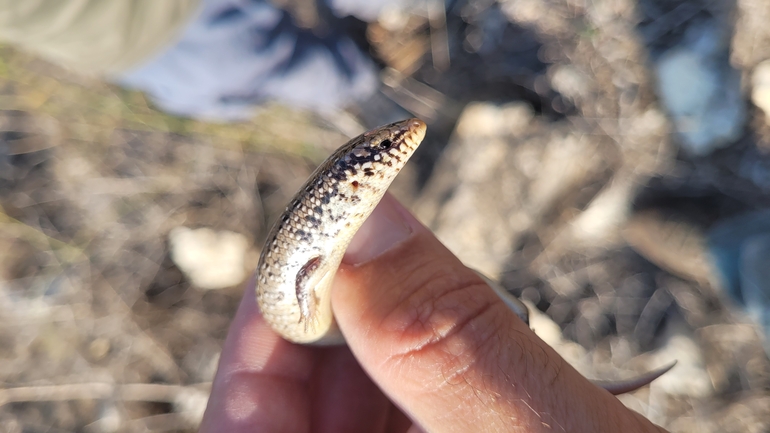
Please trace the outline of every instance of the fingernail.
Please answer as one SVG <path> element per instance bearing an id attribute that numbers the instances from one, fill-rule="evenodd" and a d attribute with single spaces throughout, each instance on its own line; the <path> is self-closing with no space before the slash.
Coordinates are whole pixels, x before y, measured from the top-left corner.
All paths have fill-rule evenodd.
<path id="1" fill-rule="evenodd" d="M 397 244 L 409 238 L 419 224 L 409 212 L 394 198 L 387 193 L 370 216 L 355 235 L 350 244 L 343 259 L 343 263 L 355 265 L 364 263 L 373 259 L 387 251 Z"/>

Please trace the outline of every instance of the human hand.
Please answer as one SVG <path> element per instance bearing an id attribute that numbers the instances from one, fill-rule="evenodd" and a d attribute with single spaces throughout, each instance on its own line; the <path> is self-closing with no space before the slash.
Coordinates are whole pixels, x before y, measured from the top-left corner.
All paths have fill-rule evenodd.
<path id="1" fill-rule="evenodd" d="M 225 343 L 200 432 L 451 432 L 490 431 L 507 432 L 576 431 L 607 432 L 663 432 L 639 414 L 626 408 L 613 396 L 582 377 L 511 312 L 474 272 L 467 268 L 393 198 L 386 196 L 352 241 L 335 279 L 331 304 L 349 347 L 309 347 L 288 343 L 272 331 L 258 313 L 253 281 L 249 284 Z"/>

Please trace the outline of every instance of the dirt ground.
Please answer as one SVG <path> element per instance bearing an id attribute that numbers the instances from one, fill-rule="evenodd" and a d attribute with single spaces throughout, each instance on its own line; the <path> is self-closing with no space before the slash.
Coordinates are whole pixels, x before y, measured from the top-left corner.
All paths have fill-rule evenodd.
<path id="1" fill-rule="evenodd" d="M 746 94 L 754 66 L 770 57 L 770 8 L 761 1 L 711 2 L 528 0 L 467 0 L 438 19 L 426 12 L 368 26 L 366 37 L 372 53 L 382 65 L 386 94 L 429 123 L 429 137 L 394 186 L 394 193 L 468 263 L 500 278 L 506 287 L 546 314 L 537 322 L 542 330 L 555 323 L 562 354 L 595 376 L 630 375 L 673 358 L 680 361 L 671 378 L 623 398 L 624 403 L 673 432 L 770 431 L 769 362 L 756 326 L 708 284 L 686 279 L 653 264 L 629 247 L 620 233 L 635 209 L 672 206 L 700 224 L 770 204 L 770 132 L 762 111 L 750 105 L 744 134 L 736 143 L 709 156 L 693 158 L 681 153 L 670 123 L 654 91 L 649 59 L 656 51 L 676 44 L 686 23 L 697 14 L 722 14 L 733 30 L 731 63 L 742 72 Z M 356 130 L 347 119 L 320 116 L 273 105 L 259 108 L 250 123 L 217 124 L 174 117 L 155 110 L 144 95 L 72 73 L 9 47 L 0 47 L 0 384 L 0 432 L 106 432 L 195 431 L 200 420 L 226 331 L 243 292 L 243 284 L 216 290 L 194 286 L 169 257 L 169 232 L 179 226 L 235 232 L 246 238 L 245 275 L 255 267 L 267 229 L 314 167 Z M 579 84 L 564 85 L 557 77 L 578 77 Z M 575 235 L 574 227 L 583 227 L 589 235 Z M 457 227 L 479 227 L 462 234 Z"/>

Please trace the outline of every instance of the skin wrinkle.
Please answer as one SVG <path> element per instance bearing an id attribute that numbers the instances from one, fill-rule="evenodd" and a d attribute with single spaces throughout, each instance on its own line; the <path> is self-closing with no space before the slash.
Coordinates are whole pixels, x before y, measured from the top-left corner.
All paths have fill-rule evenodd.
<path id="1" fill-rule="evenodd" d="M 511 390 L 512 386 L 509 375 L 502 376 L 506 379 L 489 381 L 495 375 L 483 373 L 493 369 L 492 364 L 500 368 L 501 335 L 507 335 L 509 330 L 502 327 L 509 323 L 502 319 L 494 319 L 508 313 L 507 307 L 499 301 L 483 303 L 480 309 L 471 311 L 468 317 L 463 319 L 448 333 L 436 340 L 432 339 L 415 350 L 411 350 L 396 357 L 391 357 L 390 361 L 401 365 L 409 363 L 414 357 L 444 358 L 436 363 L 443 366 L 441 376 L 443 380 L 437 385 L 442 393 L 461 395 L 466 393 L 465 387 L 469 388 L 479 404 L 471 405 L 479 420 L 494 413 L 500 421 L 499 425 L 515 423 L 498 403 L 503 394 L 497 390 Z M 461 347 L 462 352 L 454 353 L 453 346 Z M 478 290 L 478 288 L 465 288 L 456 290 Z M 447 360 L 446 354 L 452 354 Z M 483 407 L 487 411 L 479 411 Z M 449 292 L 446 296 L 456 292 Z M 480 328 L 477 324 L 484 324 Z"/>
<path id="2" fill-rule="evenodd" d="M 494 329 L 481 335 L 475 330 L 471 329 L 467 331 L 470 338 L 463 339 L 473 344 L 462 344 L 463 351 L 457 354 L 453 354 L 452 362 L 447 364 L 447 370 L 451 368 L 455 370 L 452 374 L 448 374 L 444 373 L 446 383 L 451 385 L 451 382 L 454 377 L 462 376 L 476 364 L 484 361 L 497 359 L 497 356 L 487 353 L 493 349 L 497 349 L 497 346 L 490 340 L 499 339 L 499 333 L 503 331 L 499 325 L 495 326 L 494 320 L 491 323 Z M 488 305 L 475 316 L 468 319 L 465 324 L 460 324 L 458 329 L 454 335 L 448 335 L 446 339 L 451 338 L 461 339 L 467 328 L 472 327 L 475 322 L 479 322 L 484 323 L 485 317 L 490 313 L 494 313 L 493 309 L 495 305 Z M 485 368 L 480 371 L 487 371 Z M 434 348 L 438 350 L 439 346 Z"/>
<path id="3" fill-rule="evenodd" d="M 462 332 L 467 325 L 478 323 L 477 319 L 490 309 L 495 304 L 486 302 L 470 311 L 471 300 L 455 299 L 467 296 L 466 290 L 473 290 L 469 288 L 461 288 L 454 291 L 444 293 L 429 302 L 421 302 L 416 309 L 414 324 L 405 328 L 407 332 L 414 327 L 420 330 L 429 330 L 433 336 L 415 349 L 426 348 L 443 340 L 447 340 L 457 333 Z M 450 327 L 444 326 L 447 321 Z M 452 308 L 453 305 L 460 306 Z M 443 307 L 444 303 L 448 307 Z"/>
<path id="4" fill-rule="evenodd" d="M 392 312 L 386 315 L 386 320 L 405 323 L 396 327 L 387 327 L 386 329 L 396 328 L 394 332 L 417 334 L 417 341 L 412 343 L 403 350 L 392 353 L 391 358 L 395 360 L 416 355 L 433 347 L 439 346 L 463 331 L 469 324 L 484 323 L 479 317 L 502 302 L 483 300 L 473 309 L 461 299 L 456 303 L 456 298 L 470 298 L 474 300 L 480 300 L 472 292 L 469 297 L 468 290 L 476 290 L 484 288 L 473 289 L 474 285 L 447 290 L 435 299 L 431 299 L 427 302 L 414 299 L 425 295 L 414 295 L 392 308 Z M 434 325 L 449 321 L 450 327 L 443 329 L 438 328 Z M 459 308 L 448 308 L 436 307 L 443 304 L 450 305 L 459 305 Z M 441 315 L 440 320 L 434 320 L 436 315 Z M 425 304 L 431 305 L 426 310 Z M 492 333 L 485 333 L 487 338 Z M 429 290 L 422 290 L 417 293 L 425 292 Z"/>
<path id="5" fill-rule="evenodd" d="M 389 306 L 390 311 L 380 314 L 381 319 L 378 325 L 382 329 L 387 329 L 391 332 L 401 334 L 414 334 L 418 335 L 428 329 L 432 330 L 432 338 L 426 340 L 421 335 L 417 340 L 424 340 L 411 345 L 404 350 L 394 353 L 394 355 L 403 354 L 419 350 L 437 339 L 444 338 L 467 319 L 462 320 L 449 328 L 441 330 L 434 326 L 432 318 L 438 313 L 443 314 L 449 311 L 453 312 L 457 310 L 441 307 L 442 302 L 450 305 L 459 303 L 450 298 L 459 295 L 476 300 L 484 299 L 478 296 L 467 296 L 468 291 L 488 290 L 485 284 L 479 281 L 475 274 L 469 273 L 469 279 L 458 279 L 454 274 L 458 271 L 443 266 L 432 272 L 428 273 L 424 270 L 434 268 L 428 263 L 424 263 L 402 273 L 398 273 L 399 280 L 414 282 L 408 285 L 421 289 L 400 293 L 396 302 Z M 459 314 L 471 317 L 474 312 L 460 312 Z M 436 296 L 426 299 L 428 293 Z M 394 287 L 402 285 L 398 280 Z M 485 309 L 488 302 L 480 307 Z M 446 322 L 446 318 L 442 318 L 441 322 Z"/>
<path id="6" fill-rule="evenodd" d="M 380 267 L 378 274 L 388 273 L 394 280 L 393 287 L 410 286 L 421 287 L 437 283 L 434 279 L 438 279 L 442 275 L 446 275 L 448 271 L 441 270 L 440 272 L 426 273 L 424 269 L 433 269 L 434 267 L 431 262 L 421 262 L 417 263 L 413 262 L 400 262 L 396 265 L 390 260 L 386 260 L 384 265 Z M 394 320 L 394 315 L 401 315 L 402 304 L 409 302 L 414 302 L 418 307 L 422 307 L 421 302 L 413 299 L 420 291 L 399 291 L 397 301 L 392 307 L 390 311 L 385 313 L 378 312 L 377 314 L 380 318 L 379 322 L 367 328 L 367 333 L 373 332 L 378 333 L 369 329 L 389 329 L 393 332 L 403 332 L 404 326 L 389 327 L 388 322 L 397 322 L 400 320 Z M 414 240 L 416 234 L 413 233 L 410 237 L 399 243 L 398 245 L 408 243 Z M 348 265 L 353 269 L 364 267 L 369 263 L 360 263 L 362 264 Z M 344 264 L 337 273 L 342 274 L 349 272 Z M 440 259 L 434 259 L 434 261 L 441 263 Z M 373 306 L 381 303 L 373 302 Z"/>
<path id="7" fill-rule="evenodd" d="M 384 322 L 399 315 L 404 316 L 410 316 L 406 323 L 429 323 L 428 318 L 434 317 L 435 310 L 444 311 L 449 309 L 440 306 L 443 302 L 450 306 L 460 303 L 450 297 L 460 295 L 466 297 L 470 301 L 476 301 L 484 298 L 477 295 L 480 290 L 488 290 L 487 286 L 472 271 L 463 268 L 467 277 L 458 277 L 459 270 L 447 265 L 437 257 L 430 260 L 413 264 L 412 269 L 406 269 L 399 272 L 400 280 L 395 287 L 403 286 L 414 287 L 411 291 L 401 293 L 392 307 L 390 313 L 386 314 Z M 394 331 L 403 332 L 414 325 L 399 326 Z M 405 315 L 403 311 L 410 312 Z M 484 300 L 486 304 L 490 300 Z M 437 335 L 443 335 L 440 331 Z"/>

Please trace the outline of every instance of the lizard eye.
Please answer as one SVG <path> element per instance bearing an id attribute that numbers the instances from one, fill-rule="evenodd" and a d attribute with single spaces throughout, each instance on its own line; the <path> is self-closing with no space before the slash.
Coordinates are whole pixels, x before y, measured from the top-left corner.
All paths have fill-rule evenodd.
<path id="1" fill-rule="evenodd" d="M 388 139 L 385 139 L 378 143 L 374 146 L 377 150 L 385 150 L 391 147 L 392 145 L 392 141 Z"/>

